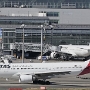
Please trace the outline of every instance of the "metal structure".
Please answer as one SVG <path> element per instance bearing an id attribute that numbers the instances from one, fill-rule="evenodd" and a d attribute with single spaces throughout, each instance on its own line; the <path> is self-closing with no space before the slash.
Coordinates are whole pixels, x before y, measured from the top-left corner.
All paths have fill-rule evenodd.
<path id="1" fill-rule="evenodd" d="M 42 46 L 43 42 L 43 27 L 45 26 L 41 25 L 41 61 L 42 63 L 42 58 L 43 50 Z"/>
<path id="2" fill-rule="evenodd" d="M 0 58 L 3 54 L 3 51 L 2 47 L 4 46 L 2 46 L 3 44 L 1 40 L 0 43 Z"/>
<path id="3" fill-rule="evenodd" d="M 36 52 L 41 52 L 41 44 L 37 43 L 24 43 L 24 50 L 25 52 L 29 51 Z M 42 44 L 42 55 L 49 51 L 52 51 L 52 47 L 51 49 L 52 45 L 48 44 Z M 21 43 L 16 43 L 18 42 L 14 43 L 15 50 L 16 48 L 18 51 L 22 50 L 22 48 L 23 44 Z"/>
<path id="4" fill-rule="evenodd" d="M 22 47 L 22 63 L 24 63 L 24 29 L 26 25 L 24 24 L 23 24 L 19 27 L 23 29 L 23 37 L 22 40 L 23 38 L 22 42 L 23 40 Z"/>

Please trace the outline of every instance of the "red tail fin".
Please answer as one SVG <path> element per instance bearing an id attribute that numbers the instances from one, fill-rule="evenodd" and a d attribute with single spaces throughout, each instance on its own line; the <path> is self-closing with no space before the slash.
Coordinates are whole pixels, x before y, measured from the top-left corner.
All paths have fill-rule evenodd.
<path id="1" fill-rule="evenodd" d="M 90 60 L 86 68 L 84 69 L 83 70 L 83 71 L 77 76 L 86 74 L 90 73 Z"/>

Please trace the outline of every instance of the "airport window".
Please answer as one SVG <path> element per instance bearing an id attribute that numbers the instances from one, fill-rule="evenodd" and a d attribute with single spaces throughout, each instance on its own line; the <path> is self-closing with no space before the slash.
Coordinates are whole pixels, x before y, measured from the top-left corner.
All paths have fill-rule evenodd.
<path id="1" fill-rule="evenodd" d="M 6 50 L 10 49 L 10 44 L 4 44 L 4 49 L 8 49 Z"/>
<path id="2" fill-rule="evenodd" d="M 39 13 L 46 13 L 46 11 L 39 11 Z"/>
<path id="3" fill-rule="evenodd" d="M 16 34 L 13 32 L 9 32 L 9 36 L 14 36 Z"/>
<path id="4" fill-rule="evenodd" d="M 13 38 L 9 38 L 9 43 L 13 43 Z"/>
<path id="5" fill-rule="evenodd" d="M 4 32 L 4 36 L 8 36 L 8 32 Z"/>
<path id="6" fill-rule="evenodd" d="M 8 38 L 4 38 L 4 43 L 8 43 Z"/>
<path id="7" fill-rule="evenodd" d="M 58 17 L 59 15 L 59 13 L 58 12 L 54 12 L 54 16 Z"/>
<path id="8" fill-rule="evenodd" d="M 52 17 L 58 17 L 59 15 L 59 13 L 57 12 L 47 12 L 47 16 Z"/>
<path id="9" fill-rule="evenodd" d="M 52 24 L 53 23 L 58 24 L 58 21 L 60 20 L 53 19 L 48 22 Z"/>

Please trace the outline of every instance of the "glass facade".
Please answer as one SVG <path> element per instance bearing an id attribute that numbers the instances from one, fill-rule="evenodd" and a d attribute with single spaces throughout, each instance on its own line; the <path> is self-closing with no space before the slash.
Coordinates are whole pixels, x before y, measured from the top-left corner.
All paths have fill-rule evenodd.
<path id="1" fill-rule="evenodd" d="M 10 43 L 21 42 L 22 42 L 22 38 L 23 34 L 22 32 L 23 28 L 20 28 L 21 24 L 17 24 L 17 22 L 19 22 L 23 21 L 23 23 L 27 26 L 24 29 L 24 33 L 25 43 L 40 43 L 41 41 L 41 30 L 40 25 L 42 25 L 38 22 L 43 22 L 43 24 L 44 24 L 46 20 L 48 24 L 49 20 L 49 19 L 44 17 L 40 19 L 41 18 L 35 18 L 37 17 L 33 18 L 33 19 L 29 17 L 29 20 L 28 18 L 24 20 L 23 18 L 19 17 L 20 18 L 16 17 L 11 17 L 3 18 L 5 17 L 0 17 L 1 18 L 0 21 L 0 27 L 4 28 L 3 29 L 3 33 L 2 37 L 3 39 L 4 49 L 9 50 L 10 50 Z M 64 44 L 86 44 L 90 42 L 90 25 L 63 25 L 65 24 L 60 25 L 56 24 L 53 28 L 51 28 L 48 26 L 45 27 L 46 30 L 43 30 L 43 43 L 55 45 Z M 38 25 L 34 24 L 30 24 L 29 22 L 32 20 L 34 22 L 32 23 L 36 23 L 35 19 L 36 20 L 37 20 Z M 2 21 L 6 21 L 8 23 L 6 24 L 2 23 Z M 15 24 L 11 23 L 14 22 L 15 22 Z M 10 23 L 8 22 L 13 21 Z"/>
<path id="2" fill-rule="evenodd" d="M 76 45 L 80 44 L 84 45 L 89 43 L 90 41 L 90 31 L 88 28 L 87 30 L 73 29 L 69 30 L 67 29 L 61 30 L 63 29 L 52 29 L 54 30 L 50 29 L 46 29 L 46 32 L 43 31 L 43 43 L 46 43 L 54 45 L 67 44 L 78 44 Z M 24 38 L 25 36 L 25 41 L 26 43 L 30 42 L 31 44 L 31 42 L 36 43 L 40 43 L 41 41 L 41 32 L 40 28 L 38 29 L 33 29 L 33 30 L 30 28 L 28 28 L 28 33 L 26 29 L 25 31 L 25 35 Z M 19 33 L 17 32 L 18 30 L 17 28 L 16 31 L 17 29 L 16 34 L 16 42 L 22 42 L 22 31 L 23 30 L 19 31 Z"/>
<path id="3" fill-rule="evenodd" d="M 55 23 L 53 24 L 58 24 L 58 21 L 60 20 L 56 19 L 50 19 L 49 22 L 50 24 Z"/>
<path id="4" fill-rule="evenodd" d="M 13 25 L 20 25 L 24 23 L 24 24 L 29 25 L 40 25 L 46 22 L 47 24 L 49 21 L 48 17 L 44 17 L 42 20 L 42 17 L 34 17 L 34 16 L 30 18 L 30 15 L 29 17 L 25 16 L 19 16 L 21 17 L 15 16 L 9 16 L 5 17 L 1 16 L 0 19 L 0 24 Z"/>
<path id="5" fill-rule="evenodd" d="M 8 17 L 4 16 L 1 16 L 0 19 L 0 27 L 2 27 L 2 29 L 3 35 L 2 33 L 3 38 L 2 36 L 3 40 L 2 38 L 3 42 L 4 50 L 10 50 L 10 43 L 21 42 L 22 42 L 22 28 L 19 27 L 23 24 L 23 23 L 28 26 L 26 27 L 25 31 L 26 29 L 25 34 L 25 42 L 37 42 L 36 38 L 37 39 L 39 39 L 35 36 L 38 36 L 37 33 L 35 35 L 31 34 L 30 33 L 31 37 L 27 36 L 30 31 L 28 28 L 29 24 L 31 27 L 33 24 L 34 28 L 41 25 L 41 24 L 48 23 L 49 23 L 49 21 L 48 17 L 33 17 L 35 16 L 32 17 L 28 16 L 30 17 L 21 16 L 17 17 L 19 16 L 6 16 Z M 16 29 L 18 27 L 20 28 L 18 30 Z M 33 32 L 33 27 L 32 30 Z M 37 27 L 36 30 L 38 29 Z"/>
<path id="6" fill-rule="evenodd" d="M 9 28 L 5 29 L 3 27 L 2 34 L 3 32 L 2 37 L 3 35 L 2 39 L 3 43 L 3 48 L 6 50 L 10 50 L 10 43 L 15 43 L 15 39 L 16 41 L 15 37 L 16 39 L 15 29 L 9 29 L 11 28 L 7 29 Z"/>
<path id="7" fill-rule="evenodd" d="M 53 17 L 58 17 L 59 15 L 59 13 L 57 12 L 48 12 L 47 11 L 46 16 Z"/>
<path id="8" fill-rule="evenodd" d="M 89 43 L 90 43 L 90 30 L 88 29 L 81 30 L 79 29 L 48 29 L 48 27 L 44 33 L 44 29 L 43 32 L 43 43 L 55 45 L 66 44 L 73 44 L 77 45 L 82 44 L 80 45 L 85 45 Z M 15 28 L 17 29 L 4 29 L 3 34 L 3 38 L 4 48 L 5 50 L 9 50 L 10 48 L 10 43 L 21 42 L 22 42 L 22 34 L 23 36 L 22 30 L 24 29 L 20 28 Z M 24 31 L 24 42 L 27 43 L 40 43 L 41 41 L 41 28 L 25 28 Z"/>
<path id="9" fill-rule="evenodd" d="M 90 0 L 33 0 L 35 1 L 27 0 L 13 0 L 15 1 L 11 0 L 4 0 L 2 1 L 0 0 L 0 7 L 9 7 L 13 8 L 11 7 L 16 8 L 73 8 L 71 9 L 76 8 L 81 8 L 86 9 L 90 8 Z"/>

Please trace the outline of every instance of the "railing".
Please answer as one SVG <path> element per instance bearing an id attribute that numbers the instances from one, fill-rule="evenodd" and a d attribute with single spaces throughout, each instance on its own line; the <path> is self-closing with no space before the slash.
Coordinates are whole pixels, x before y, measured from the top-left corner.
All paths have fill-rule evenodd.
<path id="1" fill-rule="evenodd" d="M 90 24 L 59 24 L 55 26 L 54 29 L 66 29 L 64 28 L 69 29 L 73 29 L 71 28 L 75 29 L 73 28 L 78 29 L 80 29 L 78 28 L 83 29 L 90 29 Z M 3 28 L 14 28 L 15 30 L 15 27 L 17 31 L 17 28 L 20 28 L 20 25 L 7 25 L 9 24 L 1 25 L 0 23 L 0 27 Z M 40 27 L 37 27 L 40 25 L 27 25 L 27 28 L 33 28 L 36 29 L 34 28 L 38 29 L 36 28 L 40 29 Z M 50 29 L 51 28 L 47 26 L 46 29 Z"/>

